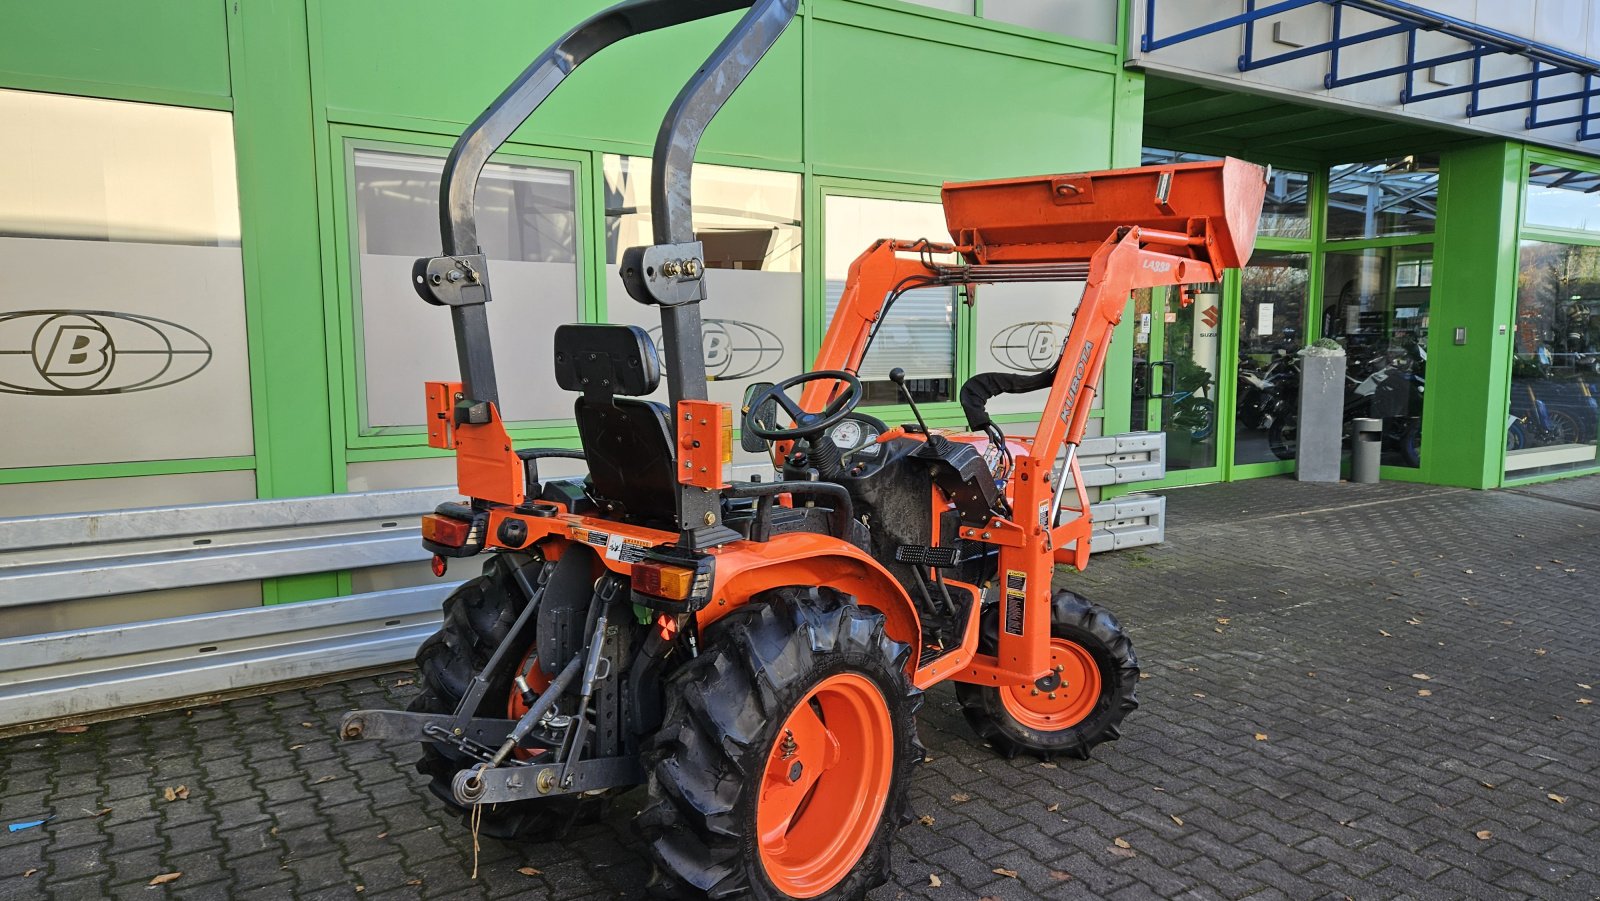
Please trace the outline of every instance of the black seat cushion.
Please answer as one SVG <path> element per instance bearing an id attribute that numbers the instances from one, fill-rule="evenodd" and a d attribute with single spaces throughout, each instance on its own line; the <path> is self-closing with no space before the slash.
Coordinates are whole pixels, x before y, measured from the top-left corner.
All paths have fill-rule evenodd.
<path id="1" fill-rule="evenodd" d="M 588 466 L 593 498 L 602 511 L 636 524 L 676 530 L 676 476 L 668 407 L 656 402 L 619 397 L 609 401 L 580 397 L 575 403 L 575 416 Z"/>

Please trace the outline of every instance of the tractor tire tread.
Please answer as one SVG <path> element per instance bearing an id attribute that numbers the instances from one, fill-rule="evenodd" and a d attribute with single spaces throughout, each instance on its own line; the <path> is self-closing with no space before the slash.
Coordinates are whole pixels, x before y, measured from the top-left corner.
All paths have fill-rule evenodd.
<path id="1" fill-rule="evenodd" d="M 1139 665 L 1132 643 L 1114 613 L 1067 590 L 1060 590 L 1052 599 L 1052 636 L 1073 641 L 1088 650 L 1100 669 L 1102 684 L 1101 702 L 1084 720 L 1056 732 L 1042 733 L 1020 725 L 1006 713 L 997 688 L 957 682 L 956 694 L 966 720 L 980 738 L 1008 760 L 1025 751 L 1047 761 L 1061 755 L 1087 760 L 1096 746 L 1119 739 L 1122 719 L 1138 707 L 1137 688 Z M 994 654 L 998 641 L 998 610 L 983 620 L 979 651 Z"/>
<path id="2" fill-rule="evenodd" d="M 813 675 L 832 666 L 877 667 L 881 677 L 897 682 L 899 693 L 886 692 L 901 754 L 882 821 L 856 870 L 823 895 L 822 899 L 855 899 L 888 880 L 892 837 L 906 814 L 910 769 L 925 756 L 914 723 L 923 698 L 905 674 L 911 648 L 885 634 L 883 616 L 827 589 L 788 588 L 771 591 L 719 621 L 707 632 L 699 658 L 679 668 L 669 679 L 664 725 L 646 745 L 644 760 L 649 774 L 650 802 L 637 821 L 657 867 L 652 897 L 751 897 L 765 901 L 785 899 L 758 871 L 746 821 L 753 814 L 750 787 L 757 786 L 783 712 L 808 689 Z"/>

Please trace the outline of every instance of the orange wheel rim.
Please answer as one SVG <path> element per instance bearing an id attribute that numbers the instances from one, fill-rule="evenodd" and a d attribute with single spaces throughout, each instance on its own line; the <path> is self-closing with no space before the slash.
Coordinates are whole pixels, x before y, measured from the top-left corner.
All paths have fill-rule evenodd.
<path id="1" fill-rule="evenodd" d="M 1090 715 L 1098 703 L 1102 688 L 1102 681 L 1098 665 L 1088 650 L 1078 643 L 1063 638 L 1053 638 L 1050 645 L 1050 665 L 1060 676 L 1060 685 L 1053 692 L 1040 689 L 1035 685 L 1009 686 L 999 689 L 1002 704 L 1007 713 L 1021 725 L 1042 732 L 1058 731 L 1078 724 Z"/>
<path id="2" fill-rule="evenodd" d="M 858 862 L 880 824 L 893 775 L 894 763 L 893 729 L 884 695 L 870 679 L 854 673 L 840 673 L 824 679 L 798 704 L 777 733 L 762 778 L 755 812 L 762 866 L 774 887 L 793 898 L 813 898 L 840 884 Z"/>
<path id="3" fill-rule="evenodd" d="M 518 672 L 524 674 L 529 686 L 535 694 L 542 694 L 550 686 L 550 679 L 544 675 L 542 668 L 538 664 L 535 650 L 531 650 L 520 665 Z M 514 683 L 507 696 L 507 713 L 510 720 L 519 720 L 528 711 L 529 706 L 522 698 Z M 522 747 L 513 748 L 513 754 L 517 759 L 528 760 L 536 756 L 534 752 Z"/>

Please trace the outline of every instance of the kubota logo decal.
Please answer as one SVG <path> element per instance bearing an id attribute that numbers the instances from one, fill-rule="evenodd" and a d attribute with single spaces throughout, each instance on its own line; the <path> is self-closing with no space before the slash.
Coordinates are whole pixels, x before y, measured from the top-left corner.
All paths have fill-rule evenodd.
<path id="1" fill-rule="evenodd" d="M 1034 321 L 1017 323 L 998 332 L 991 341 L 991 354 L 998 363 L 1011 369 L 1024 372 L 1041 372 L 1048 369 L 1057 361 L 1070 329 L 1067 324 L 1056 322 Z"/>
<path id="2" fill-rule="evenodd" d="M 737 380 L 759 375 L 775 367 L 781 360 L 785 350 L 782 340 L 772 331 L 749 322 L 727 319 L 705 319 L 702 324 L 702 339 L 704 364 L 708 378 L 712 380 Z M 657 346 L 661 346 L 661 330 L 658 326 L 650 330 L 650 336 Z"/>
<path id="3" fill-rule="evenodd" d="M 140 315 L 96 310 L 37 310 L 0 313 L 0 393 L 53 396 L 118 394 L 151 389 L 182 381 L 205 369 L 212 357 L 212 347 L 194 330 L 165 320 Z"/>

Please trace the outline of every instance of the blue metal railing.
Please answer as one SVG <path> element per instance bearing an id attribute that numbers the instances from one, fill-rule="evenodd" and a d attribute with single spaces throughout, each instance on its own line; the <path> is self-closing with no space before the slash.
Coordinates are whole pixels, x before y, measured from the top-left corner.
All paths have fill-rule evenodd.
<path id="1" fill-rule="evenodd" d="M 1470 95 L 1464 111 L 1466 118 L 1525 110 L 1524 127 L 1529 130 L 1578 123 L 1577 140 L 1585 141 L 1600 137 L 1600 130 L 1590 131 L 1600 112 L 1591 101 L 1600 95 L 1600 61 L 1398 0 L 1285 0 L 1258 7 L 1257 0 L 1245 0 L 1245 11 L 1163 37 L 1156 35 L 1158 0 L 1146 0 L 1144 28 L 1139 45 L 1147 53 L 1237 28 L 1243 27 L 1242 50 L 1236 65 L 1241 73 L 1326 53 L 1329 64 L 1322 86 L 1331 89 L 1400 75 L 1405 80 L 1398 102 L 1415 103 L 1464 94 Z M 1259 58 L 1255 56 L 1255 24 L 1318 3 L 1332 8 L 1330 36 L 1327 41 Z M 1401 34 L 1407 38 L 1404 64 L 1358 72 L 1341 72 L 1340 50 Z M 1458 62 L 1472 62 L 1470 83 L 1416 92 L 1413 78 L 1417 72 Z M 1418 59 L 1417 49 L 1419 32 L 1446 35 L 1470 45 L 1467 49 Z M 1484 79 L 1482 59 L 1498 54 L 1519 57 L 1531 63 L 1529 72 Z M 1347 33 L 1343 12 L 1347 7 L 1376 16 L 1393 23 L 1355 33 Z M 1483 91 L 1527 83 L 1527 98 L 1487 106 L 1482 103 Z M 1581 78 L 1582 89 L 1541 96 L 1540 85 L 1545 79 L 1564 76 Z M 1541 112 L 1553 103 L 1580 102 L 1580 113 L 1541 120 Z"/>

